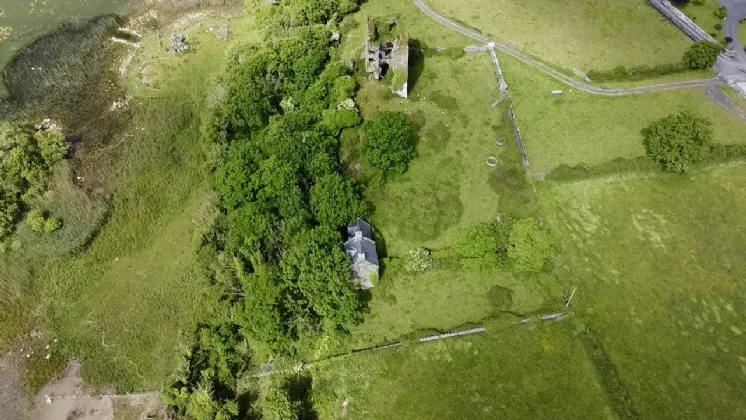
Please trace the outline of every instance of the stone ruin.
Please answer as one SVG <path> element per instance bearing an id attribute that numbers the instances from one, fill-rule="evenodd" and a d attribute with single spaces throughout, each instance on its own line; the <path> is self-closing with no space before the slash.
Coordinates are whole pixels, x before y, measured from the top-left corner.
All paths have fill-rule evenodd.
<path id="1" fill-rule="evenodd" d="M 174 54 L 179 54 L 184 53 L 190 50 L 190 44 L 187 40 L 185 36 L 181 35 L 172 35 L 171 40 L 172 44 L 168 51 Z"/>
<path id="2" fill-rule="evenodd" d="M 366 71 L 374 80 L 388 79 L 392 80 L 392 92 L 406 99 L 408 95 L 408 81 L 409 41 L 407 34 L 399 34 L 389 39 L 379 40 L 382 27 L 385 33 L 382 38 L 392 33 L 396 26 L 396 20 L 389 20 L 383 23 L 377 23 L 368 18 L 362 59 L 365 61 Z"/>

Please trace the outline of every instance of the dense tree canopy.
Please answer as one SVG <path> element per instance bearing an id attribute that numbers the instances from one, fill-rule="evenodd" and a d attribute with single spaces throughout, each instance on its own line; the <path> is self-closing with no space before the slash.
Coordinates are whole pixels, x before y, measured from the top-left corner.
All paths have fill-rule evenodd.
<path id="1" fill-rule="evenodd" d="M 413 134 L 407 117 L 404 113 L 386 111 L 377 116 L 374 120 L 364 122 L 363 127 L 364 137 L 362 145 L 363 160 L 368 165 L 385 173 L 390 172 L 402 173 L 406 171 L 410 160 L 415 156 L 415 147 L 412 140 Z"/>
<path id="2" fill-rule="evenodd" d="M 345 225 L 361 215 L 361 207 L 358 195 L 352 181 L 336 173 L 334 173 L 318 178 L 311 190 L 311 203 L 315 218 L 323 225 L 337 227 Z"/>
<path id="3" fill-rule="evenodd" d="M 711 123 L 706 119 L 695 115 L 687 111 L 683 111 L 654 122 L 642 130 L 643 140 L 648 156 L 662 165 L 665 170 L 671 172 L 686 173 L 691 164 L 703 161 L 710 150 L 712 134 Z"/>
<path id="4" fill-rule="evenodd" d="M 360 317 L 361 298 L 350 288 L 350 272 L 349 259 L 340 246 L 342 239 L 338 232 L 332 228 L 321 227 L 301 233 L 294 240 L 281 262 L 282 277 L 289 286 L 290 299 L 287 303 L 291 313 L 291 326 L 299 336 L 321 329 L 334 330 L 344 330 Z"/>
<path id="5" fill-rule="evenodd" d="M 552 255 L 552 238 L 549 232 L 536 220 L 532 218 L 525 218 L 517 221 L 512 225 L 509 236 L 509 247 L 507 255 L 515 271 L 529 273 L 541 271 L 546 263 Z"/>
<path id="6" fill-rule="evenodd" d="M 721 47 L 719 45 L 706 41 L 698 41 L 691 45 L 684 56 L 684 61 L 687 68 L 694 70 L 705 70 L 711 68 L 715 63 L 721 51 Z"/>
<path id="7" fill-rule="evenodd" d="M 166 393 L 167 402 L 178 416 L 188 419 L 238 419 L 236 379 L 245 370 L 250 350 L 262 352 L 262 356 L 293 356 L 304 340 L 311 341 L 319 334 L 344 331 L 360 319 L 363 299 L 350 285 L 350 260 L 344 251 L 339 228 L 362 213 L 363 203 L 352 181 L 339 172 L 339 137 L 341 129 L 358 125 L 362 122 L 352 99 L 357 86 L 351 69 L 341 62 L 330 62 L 337 54 L 333 34 L 340 19 L 357 8 L 357 0 L 284 0 L 272 8 L 257 0 L 258 22 L 266 34 L 263 46 L 239 46 L 231 53 L 222 82 L 226 91 L 203 121 L 202 132 L 220 151 L 214 167 L 214 188 L 219 197 L 214 234 L 201 236 L 199 256 L 205 272 L 220 289 L 226 314 L 198 329 L 195 342 L 173 386 Z M 267 397 L 262 413 L 267 418 L 297 418 L 297 404 L 277 393 Z"/>

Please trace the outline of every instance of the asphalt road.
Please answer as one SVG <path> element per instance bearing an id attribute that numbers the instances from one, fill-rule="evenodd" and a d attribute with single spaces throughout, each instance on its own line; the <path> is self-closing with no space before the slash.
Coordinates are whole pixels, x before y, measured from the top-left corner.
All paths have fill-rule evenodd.
<path id="1" fill-rule="evenodd" d="M 742 40 L 739 39 L 738 32 L 739 22 L 746 17 L 746 0 L 719 0 L 719 5 L 728 7 L 728 15 L 725 21 L 724 28 L 725 36 L 733 38 L 731 45 L 736 54 L 736 61 L 740 64 L 746 66 L 746 53 Z"/>
<path id="2" fill-rule="evenodd" d="M 637 87 L 608 89 L 594 86 L 576 80 L 532 58 L 512 49 L 504 44 L 493 41 L 483 35 L 462 26 L 440 15 L 434 11 L 422 0 L 413 0 L 416 6 L 424 13 L 434 20 L 445 26 L 466 36 L 485 44 L 492 42 L 496 49 L 540 70 L 544 73 L 563 83 L 581 91 L 602 96 L 621 96 L 699 87 L 704 87 L 713 83 L 719 83 L 718 79 L 714 78 L 681 82 L 675 82 Z M 729 0 L 733 2 L 746 4 L 746 0 Z M 743 57 L 746 61 L 746 52 Z"/>

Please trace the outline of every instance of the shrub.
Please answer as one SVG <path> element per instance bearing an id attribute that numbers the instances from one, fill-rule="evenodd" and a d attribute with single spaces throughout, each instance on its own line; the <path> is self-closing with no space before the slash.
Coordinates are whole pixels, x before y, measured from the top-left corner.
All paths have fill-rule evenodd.
<path id="1" fill-rule="evenodd" d="M 369 166 L 385 173 L 391 172 L 404 173 L 407 169 L 408 163 L 415 155 L 415 148 L 412 138 L 413 134 L 406 114 L 388 111 L 382 113 L 374 120 L 365 122 L 362 127 L 365 136 L 362 143 L 362 153 L 364 162 Z"/>
<path id="2" fill-rule="evenodd" d="M 418 249 L 413 249 L 408 252 L 405 261 L 405 268 L 408 272 L 413 273 L 420 273 L 425 271 L 432 266 L 432 257 L 430 251 L 426 249 L 422 248 L 416 248 Z"/>
<path id="3" fill-rule="evenodd" d="M 687 68 L 694 70 L 702 70 L 710 68 L 714 65 L 721 50 L 721 47 L 708 41 L 699 41 L 694 43 L 685 54 L 684 58 L 684 62 Z"/>
<path id="4" fill-rule="evenodd" d="M 722 29 L 722 25 L 719 23 L 718 23 L 714 25 L 714 29 L 717 31 L 718 31 Z"/>
<path id="5" fill-rule="evenodd" d="M 68 146 L 64 135 L 56 131 L 37 131 L 31 125 L 15 123 L 0 123 L 0 239 L 11 233 L 14 225 L 20 216 L 23 200 L 27 203 L 46 189 L 46 181 L 50 168 L 64 158 L 68 150 Z M 45 231 L 41 226 L 37 226 L 39 232 Z M 34 221 L 38 222 L 38 215 L 35 215 Z"/>
<path id="6" fill-rule="evenodd" d="M 643 141 L 649 157 L 663 166 L 665 171 L 680 173 L 686 173 L 691 164 L 703 161 L 707 156 L 712 135 L 711 122 L 705 118 L 699 117 L 687 111 L 683 111 L 654 122 L 642 130 Z"/>
<path id="7" fill-rule="evenodd" d="M 731 43 L 733 40 L 733 38 L 731 37 L 726 36 L 725 38 L 725 42 L 727 43 Z"/>
<path id="8" fill-rule="evenodd" d="M 683 62 L 677 63 L 669 63 L 652 66 L 646 65 L 635 66 L 628 69 L 620 65 L 615 69 L 606 71 L 590 70 L 587 76 L 594 81 L 599 82 L 623 80 L 631 80 L 629 81 L 640 80 L 656 76 L 671 74 L 681 72 L 687 69 Z"/>
<path id="9" fill-rule="evenodd" d="M 545 179 L 549 180 L 564 181 L 568 181 L 584 179 L 599 176 L 610 175 L 625 172 L 651 170 L 656 169 L 656 164 L 645 156 L 629 159 L 623 158 L 616 158 L 612 160 L 592 166 L 584 164 L 580 164 L 572 167 L 565 164 L 560 165 L 549 173 Z"/>
<path id="10" fill-rule="evenodd" d="M 50 216 L 45 222 L 43 230 L 44 233 L 49 233 L 53 232 L 57 230 L 62 226 L 62 222 L 59 218 L 51 217 Z"/>
<path id="11" fill-rule="evenodd" d="M 723 6 L 718 9 L 714 11 L 715 16 L 719 19 L 724 19 L 726 18 L 728 14 L 728 10 L 726 6 Z"/>
<path id="12" fill-rule="evenodd" d="M 323 124 L 330 132 L 336 136 L 338 136 L 342 129 L 349 128 L 359 125 L 362 120 L 356 109 L 343 109 L 345 108 L 337 110 L 327 110 L 323 111 Z"/>
<path id="13" fill-rule="evenodd" d="M 37 209 L 30 211 L 27 217 L 27 223 L 31 228 L 34 232 L 41 233 L 45 232 L 46 218 L 43 212 Z"/>
<path id="14" fill-rule="evenodd" d="M 549 232 L 536 220 L 532 218 L 527 218 L 516 221 L 510 230 L 509 241 L 510 246 L 507 254 L 514 270 L 521 273 L 529 273 L 541 271 L 546 263 L 552 255 L 552 238 Z"/>
<path id="15" fill-rule="evenodd" d="M 480 270 L 496 268 L 500 266 L 506 255 L 508 248 L 508 237 L 513 221 L 510 217 L 505 217 L 499 222 L 479 224 L 471 228 L 463 238 L 459 241 L 454 249 L 455 255 L 459 260 L 463 267 Z"/>
<path id="16" fill-rule="evenodd" d="M 62 226 L 62 222 L 59 218 L 49 217 L 43 211 L 35 209 L 35 210 L 30 211 L 27 217 L 27 223 L 32 230 L 37 233 L 50 233 L 56 231 Z"/>

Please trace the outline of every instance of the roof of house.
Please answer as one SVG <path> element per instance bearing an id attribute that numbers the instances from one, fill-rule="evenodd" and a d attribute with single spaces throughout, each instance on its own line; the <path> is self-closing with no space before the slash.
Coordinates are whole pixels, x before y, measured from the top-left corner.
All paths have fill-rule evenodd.
<path id="1" fill-rule="evenodd" d="M 371 228 L 368 223 L 358 218 L 356 222 L 348 227 L 348 231 L 349 239 L 343 244 L 347 253 L 351 258 L 354 264 L 358 260 L 358 256 L 362 255 L 366 261 L 377 266 L 379 263 L 375 242 L 371 238 Z"/>
<path id="2" fill-rule="evenodd" d="M 372 239 L 372 232 L 370 224 L 369 224 L 360 218 L 357 218 L 356 222 L 348 226 L 348 237 L 353 238 L 356 232 L 361 231 L 364 238 Z"/>

